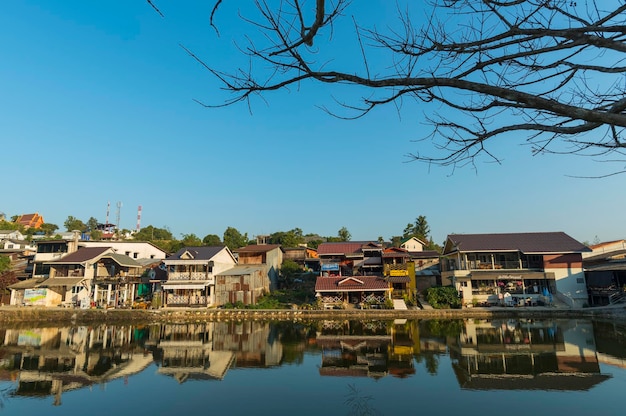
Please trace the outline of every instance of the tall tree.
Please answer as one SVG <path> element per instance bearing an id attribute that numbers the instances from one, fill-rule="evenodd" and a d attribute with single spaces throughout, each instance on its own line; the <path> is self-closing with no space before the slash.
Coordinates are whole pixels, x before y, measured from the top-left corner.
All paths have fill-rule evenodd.
<path id="1" fill-rule="evenodd" d="M 236 228 L 232 227 L 228 227 L 224 232 L 223 237 L 224 246 L 225 244 L 229 249 L 233 250 L 242 247 L 246 246 L 248 243 L 248 238 L 247 233 L 241 234 Z"/>
<path id="2" fill-rule="evenodd" d="M 87 228 L 89 232 L 92 232 L 98 229 L 98 224 L 99 224 L 98 220 L 94 217 L 90 217 L 87 222 Z"/>
<path id="3" fill-rule="evenodd" d="M 295 228 L 286 232 L 281 231 L 270 234 L 268 242 L 272 244 L 279 244 L 285 247 L 296 247 L 300 244 L 303 244 L 305 241 L 302 230 L 299 228 Z"/>
<path id="4" fill-rule="evenodd" d="M 219 246 L 223 245 L 222 242 L 218 236 L 214 234 L 207 234 L 202 240 L 202 244 L 206 246 Z"/>
<path id="5" fill-rule="evenodd" d="M 182 238 L 181 242 L 183 246 L 192 247 L 202 246 L 202 241 L 199 237 L 192 233 L 190 234 L 182 234 Z"/>
<path id="6" fill-rule="evenodd" d="M 57 231 L 59 227 L 55 224 L 49 223 L 43 223 L 39 229 L 40 230 L 44 232 L 46 236 L 51 236 Z"/>
<path id="7" fill-rule="evenodd" d="M 448 167 L 473 166 L 478 160 L 501 161 L 489 145 L 496 139 L 526 142 L 532 154 L 551 153 L 590 156 L 599 161 L 620 163 L 599 176 L 623 172 L 626 119 L 625 46 L 626 4 L 620 0 L 467 0 L 397 1 L 397 24 L 380 24 L 376 16 L 364 16 L 371 11 L 347 0 L 284 0 L 275 2 L 255 1 L 257 13 L 251 12 L 241 19 L 237 31 L 246 47 L 227 39 L 249 58 L 242 67 L 223 67 L 225 60 L 204 61 L 192 50 L 182 47 L 221 82 L 229 94 L 225 100 L 204 105 L 230 105 L 282 90 L 299 91 L 302 83 L 343 85 L 332 94 L 337 107 L 324 109 L 346 118 L 359 117 L 381 106 L 392 105 L 414 111 L 406 102 L 414 101 L 420 104 L 432 129 L 418 151 L 410 156 L 415 160 Z M 219 30 L 221 13 L 236 13 L 227 1 L 213 0 L 209 24 Z M 351 87 L 362 97 L 352 102 L 352 95 L 336 99 Z M 361 55 L 361 62 L 346 58 Z"/>
<path id="8" fill-rule="evenodd" d="M 66 231 L 72 231 L 77 230 L 82 232 L 87 231 L 87 226 L 83 221 L 76 218 L 72 216 L 68 216 L 64 223 L 64 225 L 66 229 Z"/>
<path id="9" fill-rule="evenodd" d="M 425 216 L 421 215 L 415 219 L 413 234 L 418 238 L 424 242 L 429 241 L 430 229 Z"/>
<path id="10" fill-rule="evenodd" d="M 339 230 L 337 235 L 340 241 L 346 242 L 351 240 L 351 234 L 345 226 Z"/>
<path id="11" fill-rule="evenodd" d="M 149 225 L 141 228 L 140 231 L 134 234 L 134 239 L 137 240 L 144 241 L 167 240 L 173 240 L 174 238 L 171 232 L 167 227 L 161 228 L 154 227 L 153 225 Z"/>

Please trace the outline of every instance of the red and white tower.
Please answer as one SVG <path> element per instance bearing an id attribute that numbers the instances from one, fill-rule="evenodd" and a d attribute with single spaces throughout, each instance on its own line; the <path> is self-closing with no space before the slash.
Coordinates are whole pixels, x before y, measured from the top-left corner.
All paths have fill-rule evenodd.
<path id="1" fill-rule="evenodd" d="M 136 231 L 139 232 L 140 230 L 141 214 L 142 210 L 142 206 L 140 204 L 138 207 L 137 222 L 136 227 Z"/>

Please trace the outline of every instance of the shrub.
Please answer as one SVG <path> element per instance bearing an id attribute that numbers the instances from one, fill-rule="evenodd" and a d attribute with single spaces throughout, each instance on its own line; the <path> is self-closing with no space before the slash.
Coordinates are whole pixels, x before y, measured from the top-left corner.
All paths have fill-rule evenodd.
<path id="1" fill-rule="evenodd" d="M 461 307 L 461 302 L 459 298 L 457 290 L 452 286 L 438 286 L 436 287 L 432 287 L 426 290 L 426 300 L 434 309 L 448 309 L 450 308 L 457 309 Z"/>

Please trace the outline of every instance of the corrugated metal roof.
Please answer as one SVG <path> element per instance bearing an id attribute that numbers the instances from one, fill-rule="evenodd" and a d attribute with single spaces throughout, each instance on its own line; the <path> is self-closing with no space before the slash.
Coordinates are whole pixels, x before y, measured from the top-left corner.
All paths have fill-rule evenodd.
<path id="1" fill-rule="evenodd" d="M 356 291 L 384 291 L 388 289 L 388 283 L 376 276 L 358 276 L 344 277 L 318 277 L 316 281 L 315 290 L 317 292 L 333 292 Z"/>
<path id="2" fill-rule="evenodd" d="M 238 265 L 234 267 L 224 271 L 217 274 L 217 276 L 236 276 L 250 274 L 260 271 L 263 272 L 265 269 L 265 265 Z"/>
<path id="3" fill-rule="evenodd" d="M 277 248 L 281 248 L 281 246 L 277 244 L 265 244 L 263 245 L 251 245 L 234 250 L 235 252 L 240 253 L 265 253 L 273 250 Z"/>
<path id="4" fill-rule="evenodd" d="M 592 250 L 563 232 L 536 232 L 532 233 L 513 233 L 491 234 L 452 234 L 448 236 L 446 247 L 450 244 L 454 247 L 448 250 L 448 253 L 457 251 L 464 252 L 495 251 L 519 251 L 525 253 L 555 253 L 588 252 Z"/>
<path id="5" fill-rule="evenodd" d="M 322 243 L 317 247 L 318 255 L 331 254 L 346 254 L 361 253 L 363 248 L 374 249 L 378 247 L 383 248 L 380 244 L 370 241 L 360 241 L 356 242 L 353 241 L 349 242 L 328 242 Z"/>
<path id="6" fill-rule="evenodd" d="M 65 264 L 74 264 L 83 263 L 87 261 L 91 260 L 101 255 L 107 251 L 112 250 L 110 247 L 80 247 L 76 252 L 68 254 L 55 261 L 46 262 L 46 263 Z"/>
<path id="7" fill-rule="evenodd" d="M 188 252 L 192 255 L 194 260 L 210 260 L 221 251 L 226 247 L 224 246 L 202 246 L 198 247 L 185 247 L 179 250 L 174 254 L 168 257 L 164 260 L 186 260 L 180 257 L 185 253 Z"/>

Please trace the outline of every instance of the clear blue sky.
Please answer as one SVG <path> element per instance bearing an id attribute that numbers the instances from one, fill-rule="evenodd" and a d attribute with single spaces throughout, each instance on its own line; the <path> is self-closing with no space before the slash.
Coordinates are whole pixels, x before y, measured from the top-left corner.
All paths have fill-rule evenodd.
<path id="1" fill-rule="evenodd" d="M 574 179 L 566 175 L 594 175 L 606 168 L 589 159 L 560 156 L 532 156 L 522 139 L 492 144 L 492 149 L 503 160 L 503 164 L 478 164 L 478 173 L 468 168 L 455 171 L 407 162 L 406 154 L 429 148 L 413 141 L 424 136 L 424 113 L 410 108 L 399 117 L 394 107 L 383 108 L 353 122 L 332 118 L 317 107 L 332 102 L 333 87 L 303 85 L 301 90 L 276 92 L 253 102 L 252 113 L 244 104 L 218 109 L 203 108 L 192 99 L 218 103 L 226 97 L 213 77 L 178 46 L 184 44 L 210 63 L 226 70 L 242 60 L 233 47 L 231 35 L 242 28 L 232 10 L 245 2 L 226 2 L 219 15 L 220 37 L 209 27 L 210 1 L 154 1 L 165 14 L 164 20 L 145 1 L 11 0 L 0 5 L 0 129 L 4 186 L 0 198 L 0 211 L 8 216 L 37 212 L 61 227 L 69 214 L 86 222 L 92 216 L 104 223 L 108 201 L 111 205 L 110 222 L 115 222 L 117 202 L 121 202 L 120 227 L 135 229 L 138 205 L 143 207 L 141 226 L 168 227 L 179 239 L 182 233 L 222 235 L 229 225 L 250 236 L 300 228 L 305 232 L 331 236 L 345 225 L 357 241 L 397 235 L 420 214 L 426 216 L 434 240 L 440 244 L 449 233 L 563 231 L 581 241 L 624 239 L 623 208 L 626 196 L 623 190 L 624 175 L 598 180 Z M 359 1 L 359 12 L 384 21 L 394 13 L 394 1 Z"/>

